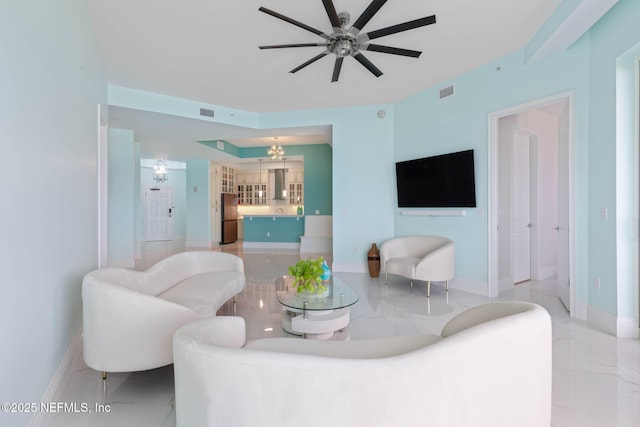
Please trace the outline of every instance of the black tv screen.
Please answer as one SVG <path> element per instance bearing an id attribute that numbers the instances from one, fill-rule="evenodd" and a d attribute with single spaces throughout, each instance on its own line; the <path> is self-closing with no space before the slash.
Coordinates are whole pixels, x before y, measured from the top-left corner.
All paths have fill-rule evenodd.
<path id="1" fill-rule="evenodd" d="M 398 203 L 398 207 L 476 207 L 474 160 L 474 153 L 472 149 L 464 151 L 400 162 L 396 162 L 396 176 Z"/>

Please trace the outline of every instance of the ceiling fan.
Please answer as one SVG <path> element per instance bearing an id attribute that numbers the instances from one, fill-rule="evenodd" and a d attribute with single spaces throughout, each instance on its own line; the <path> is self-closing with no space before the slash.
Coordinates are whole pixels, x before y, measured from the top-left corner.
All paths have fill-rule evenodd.
<path id="1" fill-rule="evenodd" d="M 368 42 L 371 40 L 436 23 L 436 16 L 434 15 L 383 28 L 365 33 L 360 33 L 363 28 L 388 0 L 373 0 L 351 27 L 347 27 L 350 21 L 350 16 L 347 12 L 337 13 L 332 0 L 322 0 L 333 29 L 332 33 L 327 34 L 317 29 L 264 7 L 259 7 L 260 11 L 311 32 L 323 38 L 323 42 L 259 46 L 260 49 L 272 49 L 306 47 L 323 47 L 327 49 L 289 72 L 294 73 L 300 70 L 330 54 L 334 54 L 336 58 L 331 82 L 338 81 L 344 57 L 351 56 L 378 78 L 384 73 L 362 54 L 363 50 L 418 58 L 422 52 L 418 51 L 375 44 Z"/>

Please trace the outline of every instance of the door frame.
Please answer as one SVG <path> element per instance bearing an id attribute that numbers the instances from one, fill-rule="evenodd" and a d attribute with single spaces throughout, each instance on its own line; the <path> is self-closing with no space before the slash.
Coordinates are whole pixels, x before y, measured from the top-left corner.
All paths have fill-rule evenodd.
<path id="1" fill-rule="evenodd" d="M 567 101 L 569 110 L 569 139 L 568 143 L 569 159 L 568 165 L 569 171 L 569 269 L 570 291 L 570 316 L 576 316 L 575 288 L 576 280 L 575 265 L 575 240 L 576 229 L 575 208 L 575 91 L 568 91 L 518 105 L 488 114 L 488 169 L 489 175 L 488 210 L 488 296 L 497 297 L 499 293 L 498 254 L 498 178 L 498 153 L 499 119 L 508 116 L 529 110 L 536 109 L 562 101 Z"/>

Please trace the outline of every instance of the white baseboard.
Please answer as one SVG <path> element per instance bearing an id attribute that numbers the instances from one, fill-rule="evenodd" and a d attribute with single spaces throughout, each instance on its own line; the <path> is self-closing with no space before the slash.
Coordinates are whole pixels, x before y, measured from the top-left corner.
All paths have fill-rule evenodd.
<path id="1" fill-rule="evenodd" d="M 602 310 L 592 306 L 593 305 L 587 305 L 587 323 L 592 326 L 605 332 L 611 335 L 616 336 L 617 332 L 617 320 L 615 316 Z"/>
<path id="2" fill-rule="evenodd" d="M 573 317 L 580 320 L 587 321 L 588 311 L 588 304 L 579 302 L 578 301 L 575 305 L 575 313 L 572 313 L 572 317 Z"/>
<path id="3" fill-rule="evenodd" d="M 365 262 L 342 262 L 334 261 L 332 264 L 332 270 L 337 272 L 360 273 L 368 273 L 368 264 Z"/>
<path id="4" fill-rule="evenodd" d="M 278 249 L 299 250 L 300 246 L 300 243 L 290 242 L 251 242 L 243 241 L 243 248 L 258 249 Z"/>
<path id="5" fill-rule="evenodd" d="M 638 338 L 639 334 L 638 318 L 629 318 L 616 316 L 590 305 L 587 305 L 587 323 L 592 326 L 618 338 L 629 338 L 633 339 Z"/>
<path id="6" fill-rule="evenodd" d="M 73 338 L 62 359 L 40 401 L 44 403 L 51 402 L 58 402 L 62 401 L 63 394 L 70 380 L 75 366 L 81 356 L 82 344 L 82 328 L 80 328 Z M 52 414 L 45 411 L 38 411 L 30 418 L 29 427 L 49 426 L 52 422 L 51 418 Z"/>
<path id="7" fill-rule="evenodd" d="M 635 339 L 640 336 L 639 319 L 635 318 L 631 318 L 617 317 L 617 338 L 624 338 Z"/>

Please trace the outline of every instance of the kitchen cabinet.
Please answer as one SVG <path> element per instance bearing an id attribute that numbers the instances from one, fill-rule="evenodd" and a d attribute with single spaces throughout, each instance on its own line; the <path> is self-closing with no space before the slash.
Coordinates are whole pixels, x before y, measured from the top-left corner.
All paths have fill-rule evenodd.
<path id="1" fill-rule="evenodd" d="M 263 171 L 262 176 L 256 171 L 236 171 L 238 201 L 240 205 L 267 205 L 267 179 L 268 181 L 267 171 Z M 262 192 L 262 196 L 260 196 L 260 189 Z"/>
<path id="2" fill-rule="evenodd" d="M 234 168 L 222 164 L 221 169 L 221 193 L 236 193 L 235 182 L 235 176 L 236 172 Z"/>
<path id="3" fill-rule="evenodd" d="M 304 203 L 304 169 L 289 169 L 287 178 L 288 188 L 288 203 L 294 205 L 300 205 Z"/>
<path id="4" fill-rule="evenodd" d="M 261 174 L 258 170 L 235 170 L 236 190 L 238 197 L 238 203 L 241 205 L 270 205 L 272 199 L 276 199 L 274 191 L 275 187 L 274 170 L 263 170 Z M 285 203 L 293 205 L 300 205 L 304 203 L 304 168 L 289 168 L 284 174 L 285 188 L 287 192 L 285 199 Z M 262 190 L 262 197 L 259 196 L 259 190 Z"/>

